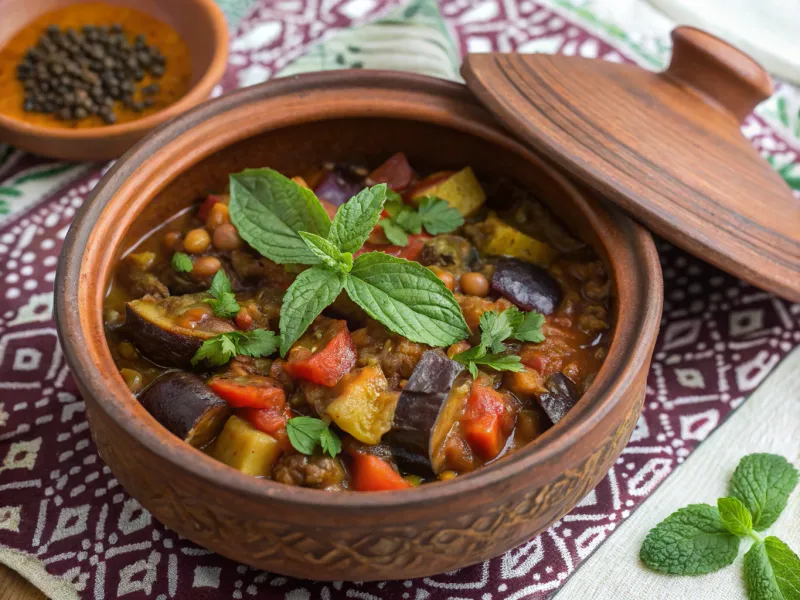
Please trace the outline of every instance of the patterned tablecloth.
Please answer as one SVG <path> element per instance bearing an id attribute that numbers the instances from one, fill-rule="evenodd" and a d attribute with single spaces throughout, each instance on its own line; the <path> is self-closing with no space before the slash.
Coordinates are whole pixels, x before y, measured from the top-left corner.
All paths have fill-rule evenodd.
<path id="1" fill-rule="evenodd" d="M 791 349 L 800 344 L 800 307 L 754 288 L 665 243 L 659 243 L 665 282 L 664 320 L 649 378 L 645 406 L 630 443 L 608 476 L 569 514 L 540 536 L 493 560 L 454 572 L 417 580 L 373 583 L 324 583 L 292 579 L 251 569 L 206 551 L 165 528 L 123 490 L 96 453 L 85 418 L 84 406 L 66 367 L 52 319 L 52 292 L 58 253 L 72 218 L 101 175 L 105 165 L 56 163 L 0 146 L 0 477 L 0 560 L 21 572 L 53 598 L 214 598 L 278 597 L 296 600 L 311 598 L 495 599 L 542 598 L 552 593 L 716 427 L 720 426 Z M 457 79 L 458 53 L 489 51 L 555 52 L 637 63 L 652 69 L 664 67 L 669 55 L 668 34 L 671 24 L 637 0 L 573 3 L 568 0 L 441 0 L 442 21 L 432 0 L 264 0 L 247 9 L 247 1 L 226 2 L 234 31 L 228 72 L 215 94 L 285 73 L 324 68 L 361 67 L 401 68 Z M 778 93 L 746 120 L 742 131 L 794 188 L 800 188 L 800 97 L 793 87 L 778 82 Z M 351 24 L 368 24 L 342 32 Z M 458 43 L 451 47 L 448 32 Z"/>

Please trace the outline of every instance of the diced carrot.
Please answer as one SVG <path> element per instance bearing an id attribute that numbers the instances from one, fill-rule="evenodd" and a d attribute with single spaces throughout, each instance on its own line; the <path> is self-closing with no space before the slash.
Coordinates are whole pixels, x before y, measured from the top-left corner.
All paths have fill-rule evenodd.
<path id="1" fill-rule="evenodd" d="M 346 322 L 342 320 L 328 320 L 321 326 L 325 328 L 321 344 L 315 337 L 318 329 L 305 334 L 290 350 L 287 357 L 288 361 L 284 366 L 286 372 L 293 378 L 298 378 L 329 387 L 334 386 L 344 374 L 348 373 L 355 365 L 356 359 L 356 350 Z"/>
<path id="2" fill-rule="evenodd" d="M 376 184 L 385 183 L 394 191 L 398 191 L 406 188 L 410 185 L 414 178 L 415 174 L 406 157 L 401 151 L 393 155 L 382 164 L 369 174 L 368 179 Z"/>
<path id="3" fill-rule="evenodd" d="M 465 438 L 474 452 L 481 458 L 486 461 L 494 459 L 500 454 L 513 428 L 514 416 L 511 412 L 506 396 L 502 393 L 477 381 L 472 387 L 464 416 L 461 422 L 461 428 Z"/>
<path id="4" fill-rule="evenodd" d="M 330 218 L 333 219 L 338 209 L 336 205 L 326 200 L 320 198 L 320 201 L 323 207 Z"/>
<path id="5" fill-rule="evenodd" d="M 352 455 L 353 479 L 353 486 L 356 491 L 379 491 L 408 489 L 413 486 L 394 470 L 389 463 L 374 455 L 355 452 Z"/>
<path id="6" fill-rule="evenodd" d="M 231 406 L 235 408 L 282 408 L 285 403 L 285 393 L 275 380 L 267 377 L 252 375 L 241 377 L 234 377 L 218 376 L 212 377 L 208 384 L 211 389 Z"/>
<path id="7" fill-rule="evenodd" d="M 310 187 L 303 177 L 299 176 L 291 177 L 292 181 L 293 181 L 302 187 L 307 189 L 311 189 Z"/>

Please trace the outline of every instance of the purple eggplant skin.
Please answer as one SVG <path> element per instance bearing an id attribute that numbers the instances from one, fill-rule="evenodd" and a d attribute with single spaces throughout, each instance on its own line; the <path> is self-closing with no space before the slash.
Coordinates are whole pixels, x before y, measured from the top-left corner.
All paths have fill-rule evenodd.
<path id="1" fill-rule="evenodd" d="M 171 371 L 162 375 L 146 388 L 139 396 L 139 400 L 146 410 L 162 425 L 173 434 L 195 447 L 200 448 L 209 443 L 220 431 L 231 414 L 231 410 L 227 403 L 213 392 L 202 379 L 193 374 L 181 371 Z"/>
<path id="2" fill-rule="evenodd" d="M 359 193 L 364 186 L 349 180 L 335 170 L 327 171 L 315 188 L 314 192 L 317 197 L 326 201 L 336 206 L 340 206 Z"/>
<path id="3" fill-rule="evenodd" d="M 429 350 L 423 354 L 403 389 L 396 407 L 392 429 L 389 437 L 393 446 L 397 447 L 396 458 L 404 463 L 426 464 L 430 470 L 431 437 L 434 432 L 441 412 L 446 403 L 457 377 L 463 369 L 462 365 L 450 359 L 440 350 Z"/>
<path id="4" fill-rule="evenodd" d="M 576 404 L 579 398 L 575 384 L 567 377 L 561 373 L 555 373 L 549 377 L 545 383 L 548 392 L 540 394 L 538 399 L 540 404 L 553 424 L 555 424 L 564 417 L 569 410 Z"/>
<path id="5" fill-rule="evenodd" d="M 555 311 L 561 302 L 563 295 L 561 288 L 557 281 L 544 269 L 535 265 L 513 258 L 503 258 L 496 263 L 491 282 L 491 289 L 504 297 L 521 309 L 527 311 L 535 310 L 545 315 L 549 315 Z"/>

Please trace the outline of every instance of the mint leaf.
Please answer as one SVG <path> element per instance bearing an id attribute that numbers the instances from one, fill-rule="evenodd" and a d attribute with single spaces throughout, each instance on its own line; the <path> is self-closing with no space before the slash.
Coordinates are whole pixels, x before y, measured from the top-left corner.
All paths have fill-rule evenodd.
<path id="1" fill-rule="evenodd" d="M 323 452 L 327 453 L 332 457 L 334 457 L 341 452 L 342 448 L 341 442 L 338 436 L 328 427 L 320 434 L 319 442 Z"/>
<path id="2" fill-rule="evenodd" d="M 225 293 L 232 293 L 232 285 L 224 269 L 219 269 L 215 274 L 211 282 L 208 292 L 216 298 L 220 298 Z"/>
<path id="3" fill-rule="evenodd" d="M 328 428 L 326 423 L 319 419 L 305 416 L 290 418 L 287 422 L 287 433 L 291 444 L 297 451 L 310 456 L 320 441 L 321 434 Z"/>
<path id="4" fill-rule="evenodd" d="M 410 234 L 420 234 L 422 230 L 422 220 L 419 214 L 408 206 L 405 210 L 400 211 L 394 219 L 397 225 L 401 227 Z"/>
<path id="5" fill-rule="evenodd" d="M 301 230 L 326 238 L 331 226 L 330 219 L 321 204 L 312 191 L 302 187 L 271 168 L 246 170 L 230 176 L 230 186 L 231 198 L 229 206 L 231 220 L 242 238 L 264 256 L 278 263 L 318 264 L 320 260 L 308 248 L 299 235 Z"/>
<path id="6" fill-rule="evenodd" d="M 447 201 L 436 197 L 426 197 L 421 199 L 419 206 L 419 216 L 422 224 L 428 233 L 434 235 L 451 232 L 464 224 L 464 219 L 460 212 L 454 207 L 450 207 Z"/>
<path id="7" fill-rule="evenodd" d="M 320 260 L 324 264 L 332 269 L 346 273 L 351 270 L 353 262 L 352 254 L 349 252 L 342 253 L 333 243 L 319 236 L 305 232 L 298 233 L 308 247 Z"/>
<path id="8" fill-rule="evenodd" d="M 776 537 L 770 536 L 763 541 L 755 543 L 744 556 L 744 577 L 749 600 L 800 600 L 800 558 L 783 542 Z"/>
<path id="9" fill-rule="evenodd" d="M 229 332 L 220 334 L 208 340 L 204 341 L 191 360 L 191 365 L 196 366 L 199 362 L 204 361 L 212 366 L 221 366 L 238 354 L 254 357 L 268 356 L 277 350 L 279 342 L 278 337 L 271 331 L 258 329 L 248 332 Z"/>
<path id="10" fill-rule="evenodd" d="M 726 529 L 730 532 L 741 537 L 749 535 L 752 530 L 752 516 L 742 502 L 735 498 L 721 498 L 717 500 L 717 505 L 721 520 Z"/>
<path id="11" fill-rule="evenodd" d="M 215 298 L 202 300 L 211 306 L 215 316 L 223 318 L 234 318 L 238 313 L 240 308 L 232 291 L 232 286 L 229 278 L 223 269 L 219 269 L 214 276 L 208 291 Z"/>
<path id="12" fill-rule="evenodd" d="M 372 231 L 379 219 L 387 196 L 387 184 L 380 184 L 370 188 L 364 189 L 346 203 L 340 206 L 333 220 L 328 238 L 340 251 L 353 253 L 361 248 Z"/>
<path id="13" fill-rule="evenodd" d="M 387 328 L 413 341 L 434 346 L 446 346 L 467 337 L 470 333 L 460 308 L 453 295 L 435 274 L 419 264 L 378 252 L 362 254 L 356 259 L 352 270 L 345 280 L 345 288 L 350 298 L 365 310 L 368 315 L 384 324 Z"/>
<path id="14" fill-rule="evenodd" d="M 343 288 L 345 275 L 339 271 L 335 271 L 321 266 L 315 266 L 300 273 L 285 294 L 280 313 L 280 321 L 281 341 L 280 352 L 281 356 L 285 356 L 289 349 L 305 331 L 314 319 L 329 305 L 334 301 Z"/>
<path id="15" fill-rule="evenodd" d="M 171 264 L 172 268 L 177 272 L 191 272 L 193 269 L 193 263 L 190 256 L 185 253 L 181 252 L 177 252 L 172 255 Z"/>
<path id="16" fill-rule="evenodd" d="M 481 344 L 495 353 L 499 353 L 505 351 L 505 346 L 502 342 L 512 336 L 524 319 L 523 313 L 517 307 L 511 307 L 500 313 L 496 311 L 488 311 L 483 313 L 480 318 L 481 340 Z"/>
<path id="17" fill-rule="evenodd" d="M 679 510 L 668 517 L 649 532 L 640 551 L 640 558 L 650 569 L 669 574 L 694 575 L 712 572 L 733 563 L 738 553 L 739 538 L 725 530 L 717 508 L 703 504 L 693 504 Z"/>
<path id="18" fill-rule="evenodd" d="M 523 322 L 517 328 L 513 336 L 517 340 L 525 342 L 541 343 L 545 340 L 545 336 L 541 329 L 545 322 L 545 316 L 535 311 L 531 311 L 525 314 Z"/>
<path id="19" fill-rule="evenodd" d="M 387 238 L 392 244 L 399 246 L 407 246 L 409 242 L 408 236 L 405 231 L 390 219 L 381 219 L 377 224 L 382 227 Z"/>
<path id="20" fill-rule="evenodd" d="M 772 454 L 761 453 L 748 455 L 741 460 L 734 473 L 729 484 L 729 495 L 742 501 L 753 516 L 753 528 L 757 531 L 762 531 L 774 523 L 785 507 L 789 496 L 798 483 L 798 471 L 783 457 Z"/>

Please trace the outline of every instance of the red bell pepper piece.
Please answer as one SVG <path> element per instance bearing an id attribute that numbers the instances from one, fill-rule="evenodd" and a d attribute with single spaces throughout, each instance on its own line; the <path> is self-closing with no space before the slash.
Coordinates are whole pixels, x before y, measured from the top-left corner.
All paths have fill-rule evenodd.
<path id="1" fill-rule="evenodd" d="M 288 440 L 288 436 L 286 432 L 286 423 L 294 415 L 287 404 L 282 407 L 278 408 L 242 408 L 237 410 L 237 415 L 246 420 L 254 427 L 259 430 L 270 435 L 286 445 L 284 449 L 288 450 L 291 445 Z"/>
<path id="2" fill-rule="evenodd" d="M 374 455 L 357 452 L 352 452 L 352 460 L 353 486 L 356 491 L 379 491 L 407 489 L 413 486 L 394 470 L 389 463 Z"/>
<path id="3" fill-rule="evenodd" d="M 392 156 L 369 174 L 368 178 L 376 184 L 385 183 L 394 191 L 405 189 L 410 185 L 415 176 L 415 172 L 408 162 L 407 158 L 401 151 Z"/>
<path id="4" fill-rule="evenodd" d="M 314 331 L 306 334 L 292 347 L 287 356 L 288 361 L 284 366 L 285 371 L 293 378 L 298 378 L 329 387 L 336 385 L 340 378 L 347 373 L 356 365 L 356 349 L 345 320 L 332 320 L 326 319 L 322 326 L 325 330 L 321 343 L 314 337 Z M 319 349 L 313 350 L 314 346 Z"/>
<path id="5" fill-rule="evenodd" d="M 461 423 L 461 429 L 465 438 L 475 454 L 486 461 L 496 458 L 503 449 L 514 425 L 514 417 L 505 395 L 476 381 L 472 387 L 467 403 L 467 408 Z"/>
<path id="6" fill-rule="evenodd" d="M 417 260 L 420 256 L 427 240 L 431 239 L 432 236 L 424 232 L 420 234 L 413 234 L 409 235 L 409 242 L 407 246 L 401 246 L 385 244 L 374 244 L 368 243 L 355 253 L 353 257 L 357 257 L 364 253 L 374 251 L 381 252 L 408 260 L 413 261 Z"/>
<path id="7" fill-rule="evenodd" d="M 285 403 L 285 393 L 275 380 L 268 377 L 253 375 L 239 377 L 219 376 L 212 377 L 208 383 L 209 387 L 232 407 L 237 408 L 243 408 L 247 407 L 260 409 L 267 408 L 278 409 L 283 407 Z"/>
<path id="8" fill-rule="evenodd" d="M 200 207 L 197 214 L 198 219 L 205 223 L 207 219 L 211 209 L 215 203 L 224 201 L 224 198 L 221 196 L 212 194 L 207 196 L 207 197 Z"/>

